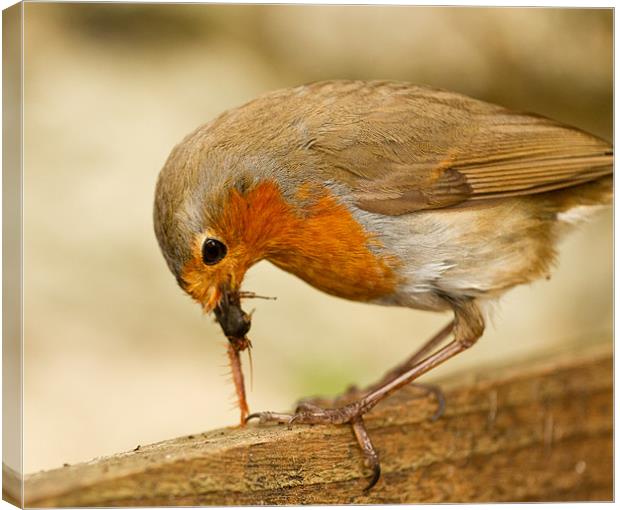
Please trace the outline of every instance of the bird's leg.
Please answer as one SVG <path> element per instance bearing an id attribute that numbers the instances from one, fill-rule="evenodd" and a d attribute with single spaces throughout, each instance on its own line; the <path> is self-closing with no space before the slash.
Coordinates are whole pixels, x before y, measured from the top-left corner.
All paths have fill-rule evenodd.
<path id="1" fill-rule="evenodd" d="M 336 407 L 357 400 L 379 388 L 391 380 L 407 371 L 431 352 L 447 338 L 452 331 L 454 326 L 454 321 L 452 320 L 417 350 L 406 360 L 386 373 L 379 381 L 361 390 L 355 386 L 351 386 L 342 394 L 333 399 L 318 397 L 310 397 L 299 401 L 296 407 L 309 404 L 326 407 Z M 434 385 L 416 383 L 412 383 L 412 385 L 424 390 L 425 394 L 433 393 L 438 401 L 438 411 L 433 415 L 432 419 L 436 420 L 442 415 L 445 408 L 445 399 L 440 388 Z"/>
<path id="2" fill-rule="evenodd" d="M 446 339 L 452 331 L 454 327 L 454 321 L 452 320 L 431 338 L 413 354 L 406 360 L 392 369 L 384 375 L 382 379 L 367 388 L 364 393 L 369 393 L 382 386 L 387 382 L 404 373 L 414 366 L 426 356 L 431 353 L 434 349 Z"/>
<path id="3" fill-rule="evenodd" d="M 454 320 L 452 320 L 432 337 L 412 355 L 406 360 L 386 373 L 380 380 L 364 389 L 363 394 L 365 395 L 377 390 L 393 379 L 403 374 L 409 370 L 430 353 L 446 339 L 454 329 Z M 432 393 L 435 397 L 438 403 L 438 408 L 430 420 L 434 421 L 440 418 L 445 410 L 445 398 L 443 393 L 439 387 L 435 385 L 418 383 L 411 383 L 411 385 L 421 389 L 427 394 Z"/>
<path id="4" fill-rule="evenodd" d="M 264 412 L 250 414 L 247 419 L 258 418 L 260 423 L 276 422 L 280 423 L 329 424 L 338 424 L 351 423 L 360 446 L 371 463 L 378 463 L 378 457 L 366 433 L 363 421 L 359 419 L 370 410 L 379 402 L 399 389 L 415 380 L 425 373 L 472 346 L 482 334 L 484 327 L 484 320 L 476 304 L 471 300 L 451 301 L 455 314 L 455 318 L 452 330 L 454 337 L 452 341 L 432 354 L 420 360 L 416 360 L 411 367 L 389 379 L 358 400 L 338 408 L 324 409 L 309 403 L 301 404 L 293 414 Z M 441 341 L 432 339 L 424 347 L 428 352 L 432 347 L 426 347 L 431 344 L 435 345 Z M 377 469 L 372 470 L 376 473 Z"/>

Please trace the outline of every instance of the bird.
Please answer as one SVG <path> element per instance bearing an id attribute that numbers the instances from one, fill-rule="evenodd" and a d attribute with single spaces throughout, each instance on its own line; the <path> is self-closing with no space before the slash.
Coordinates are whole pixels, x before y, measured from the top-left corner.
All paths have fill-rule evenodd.
<path id="1" fill-rule="evenodd" d="M 379 401 L 472 346 L 484 334 L 487 306 L 513 287 L 549 277 L 556 259 L 558 241 L 576 224 L 613 201 L 613 148 L 606 140 L 536 114 L 519 112 L 447 90 L 394 81 L 330 80 L 269 92 L 224 113 L 193 131 L 173 148 L 157 178 L 154 206 L 154 230 L 164 258 L 180 287 L 208 313 L 213 312 L 229 341 L 229 352 L 243 424 L 254 417 L 262 422 L 329 424 L 350 424 L 373 474 L 366 490 L 376 484 L 381 472 L 379 458 L 362 419 Z M 331 407 L 303 401 L 293 413 L 262 412 L 249 414 L 238 355 L 250 346 L 251 316 L 242 309 L 241 300 L 254 295 L 240 289 L 247 269 L 263 259 L 328 294 L 364 303 L 452 313 L 453 319 L 415 353 L 376 384 Z"/>

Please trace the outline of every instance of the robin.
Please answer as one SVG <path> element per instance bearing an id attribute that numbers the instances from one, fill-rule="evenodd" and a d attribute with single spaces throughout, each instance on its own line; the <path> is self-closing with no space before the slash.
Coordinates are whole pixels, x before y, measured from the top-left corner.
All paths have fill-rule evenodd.
<path id="1" fill-rule="evenodd" d="M 364 427 L 363 416 L 378 402 L 440 364 L 471 347 L 485 331 L 484 305 L 513 287 L 549 276 L 559 238 L 576 223 L 612 199 L 613 150 L 609 143 L 580 130 L 537 115 L 519 113 L 456 93 L 399 82 L 328 81 L 272 92 L 225 113 L 194 131 L 173 149 L 157 181 L 154 211 L 155 233 L 164 256 L 179 285 L 207 312 L 213 312 L 230 342 L 229 351 L 243 422 L 255 417 L 264 422 L 350 424 L 374 472 L 369 487 L 379 479 L 379 458 Z M 301 404 L 293 414 L 265 412 L 248 415 L 238 352 L 249 348 L 250 316 L 241 309 L 241 299 L 254 296 L 240 289 L 247 268 L 264 259 L 329 294 L 356 301 L 434 311 L 452 310 L 453 320 L 406 361 L 347 404 L 323 408 L 310 401 Z"/>

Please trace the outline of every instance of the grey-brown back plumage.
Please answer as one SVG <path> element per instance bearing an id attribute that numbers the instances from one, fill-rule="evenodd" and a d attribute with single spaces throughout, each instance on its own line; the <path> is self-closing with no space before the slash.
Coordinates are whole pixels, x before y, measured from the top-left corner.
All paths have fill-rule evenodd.
<path id="1" fill-rule="evenodd" d="M 341 180 L 350 185 L 359 206 L 367 210 L 384 214 L 402 214 L 424 209 L 434 209 L 477 200 L 539 193 L 574 186 L 612 173 L 613 151 L 608 143 L 589 134 L 536 115 L 511 112 L 507 109 L 450 92 L 395 82 L 323 82 L 298 89 L 294 102 L 308 103 L 292 110 L 308 112 L 301 122 L 312 137 L 305 147 Z"/>
<path id="2" fill-rule="evenodd" d="M 607 142 L 581 131 L 536 115 L 518 113 L 455 93 L 398 82 L 328 81 L 268 93 L 238 108 L 229 110 L 191 134 L 174 149 L 160 175 L 155 200 L 155 230 L 168 264 L 178 277 L 180 267 L 189 256 L 189 242 L 219 209 L 228 188 L 244 189 L 263 179 L 278 180 L 286 197 L 304 182 L 338 185 L 361 209 L 384 215 L 399 215 L 418 211 L 473 204 L 489 199 L 534 194 L 567 188 L 612 175 L 613 150 Z"/>

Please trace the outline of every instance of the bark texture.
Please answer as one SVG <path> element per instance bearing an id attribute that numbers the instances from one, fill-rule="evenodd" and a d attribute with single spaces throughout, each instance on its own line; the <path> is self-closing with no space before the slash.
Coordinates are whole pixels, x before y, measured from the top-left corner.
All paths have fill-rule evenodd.
<path id="1" fill-rule="evenodd" d="M 611 500 L 613 496 L 612 473 L 613 460 L 612 425 L 613 416 L 611 343 L 607 341 L 516 363 L 509 367 L 485 369 L 451 378 L 441 383 L 448 401 L 445 415 L 433 423 L 428 419 L 436 411 L 434 398 L 407 387 L 375 408 L 364 420 L 381 457 L 383 473 L 378 485 L 368 493 L 363 492 L 369 474 L 349 426 L 251 426 L 223 429 L 161 442 L 105 458 L 27 476 L 25 483 L 25 504 L 30 507 L 79 506 L 260 505 L 265 504 L 376 503 Z"/>

